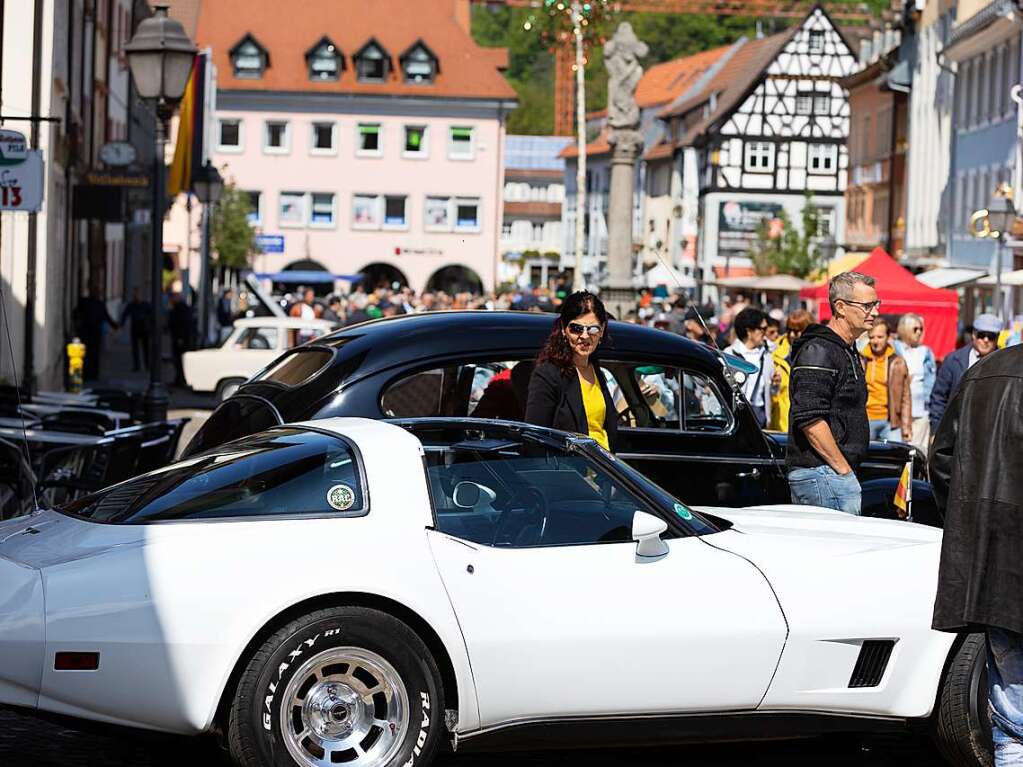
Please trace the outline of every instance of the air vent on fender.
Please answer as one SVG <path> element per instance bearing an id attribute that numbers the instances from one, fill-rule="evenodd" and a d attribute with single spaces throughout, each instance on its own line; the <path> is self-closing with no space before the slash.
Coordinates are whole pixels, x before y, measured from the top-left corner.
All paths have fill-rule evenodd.
<path id="1" fill-rule="evenodd" d="M 849 682 L 848 687 L 855 688 L 876 687 L 882 679 L 895 644 L 894 640 L 868 640 L 863 642 L 860 652 Z"/>

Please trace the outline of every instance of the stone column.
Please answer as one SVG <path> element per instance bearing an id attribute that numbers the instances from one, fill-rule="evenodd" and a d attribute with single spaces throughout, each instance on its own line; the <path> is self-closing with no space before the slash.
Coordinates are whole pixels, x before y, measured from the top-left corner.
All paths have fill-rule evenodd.
<path id="1" fill-rule="evenodd" d="M 630 24 L 622 22 L 605 47 L 605 64 L 609 74 L 608 95 L 608 140 L 612 147 L 608 216 L 608 275 L 600 293 L 610 312 L 620 319 L 635 306 L 636 290 L 633 281 L 634 254 L 632 237 L 635 164 L 643 148 L 643 139 L 640 129 L 640 112 L 635 100 L 635 91 L 643 72 L 638 60 L 648 52 L 647 46 L 636 38 Z"/>

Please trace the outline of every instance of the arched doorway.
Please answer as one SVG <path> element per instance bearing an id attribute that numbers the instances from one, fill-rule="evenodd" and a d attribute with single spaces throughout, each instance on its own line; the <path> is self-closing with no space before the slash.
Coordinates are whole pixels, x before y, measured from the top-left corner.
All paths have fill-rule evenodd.
<path id="1" fill-rule="evenodd" d="M 483 291 L 483 284 L 481 279 L 475 271 L 467 267 L 456 265 L 450 265 L 439 269 L 428 279 L 426 287 L 426 291 L 443 291 L 450 294 L 467 292 L 480 295 Z"/>
<path id="2" fill-rule="evenodd" d="M 389 264 L 381 262 L 377 262 L 366 265 L 360 271 L 363 277 L 362 286 L 367 293 L 381 287 L 394 288 L 396 283 L 398 288 L 408 286 L 408 281 L 404 273 L 397 268 Z"/>
<path id="3" fill-rule="evenodd" d="M 293 262 L 274 275 L 274 292 L 285 293 L 294 293 L 301 287 L 311 288 L 316 296 L 323 297 L 333 292 L 334 286 L 334 276 L 321 264 L 313 260 L 306 259 Z"/>

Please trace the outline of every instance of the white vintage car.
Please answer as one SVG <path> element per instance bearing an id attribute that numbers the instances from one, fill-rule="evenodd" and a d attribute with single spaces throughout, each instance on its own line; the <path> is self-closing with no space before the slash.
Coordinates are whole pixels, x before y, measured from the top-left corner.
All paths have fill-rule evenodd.
<path id="1" fill-rule="evenodd" d="M 337 323 L 324 320 L 273 316 L 236 319 L 232 332 L 219 347 L 186 352 L 183 356 L 183 366 L 186 383 L 194 390 L 216 392 L 218 402 L 226 399 L 247 379 L 280 356 L 285 350 L 330 332 L 337 327 Z"/>
<path id="2" fill-rule="evenodd" d="M 241 765 L 427 765 L 444 739 L 457 750 L 774 738 L 833 732 L 930 734 L 952 765 L 984 765 L 983 644 L 979 637 L 937 633 L 929 629 L 941 533 L 934 529 L 810 508 L 691 509 L 585 438 L 519 424 L 451 418 L 387 422 L 353 418 L 277 427 L 101 491 L 63 507 L 0 523 L 0 705 L 172 733 L 217 733 Z"/>

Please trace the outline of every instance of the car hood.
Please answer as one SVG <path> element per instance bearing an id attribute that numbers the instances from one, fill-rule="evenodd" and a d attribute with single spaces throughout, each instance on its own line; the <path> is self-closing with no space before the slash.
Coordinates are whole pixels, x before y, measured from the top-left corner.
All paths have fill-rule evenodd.
<path id="1" fill-rule="evenodd" d="M 934 528 L 907 522 L 855 516 L 826 508 L 795 505 L 771 505 L 743 508 L 699 507 L 698 511 L 726 519 L 732 523 L 734 531 L 772 540 L 774 549 L 791 550 L 799 556 L 815 555 L 835 557 L 913 546 L 940 544 L 941 531 Z"/>

